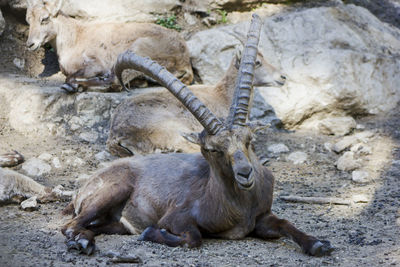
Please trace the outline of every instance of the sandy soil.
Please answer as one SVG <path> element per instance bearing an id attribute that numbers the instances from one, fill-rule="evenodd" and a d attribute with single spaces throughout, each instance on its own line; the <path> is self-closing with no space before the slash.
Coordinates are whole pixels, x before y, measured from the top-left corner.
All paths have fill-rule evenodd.
<path id="1" fill-rule="evenodd" d="M 111 264 L 109 254 L 116 253 L 126 256 L 137 255 L 141 261 L 140 266 L 355 266 L 400 266 L 400 121 L 399 106 L 393 113 L 383 117 L 373 117 L 357 119 L 368 130 L 376 131 L 376 136 L 367 143 L 373 149 L 372 154 L 366 157 L 363 162 L 375 179 L 366 184 L 357 184 L 351 181 L 351 173 L 339 171 L 334 164 L 340 156 L 327 150 L 325 144 L 335 142 L 339 138 L 308 133 L 281 132 L 271 130 L 259 135 L 256 145 L 258 153 L 269 157 L 268 165 L 276 177 L 276 186 L 273 210 L 280 217 L 288 219 L 301 229 L 322 239 L 330 240 L 336 248 L 330 257 L 314 258 L 304 255 L 295 243 L 285 238 L 269 242 L 251 238 L 236 241 L 212 239 L 205 239 L 203 244 L 199 249 L 176 248 L 145 242 L 137 241 L 138 236 L 101 235 L 96 238 L 97 248 L 93 256 L 80 255 L 73 251 L 67 252 L 60 228 L 69 218 L 61 215 L 61 211 L 68 203 L 62 201 L 40 205 L 37 211 L 30 212 L 21 210 L 18 205 L 0 206 L 0 266 L 103 266 Z M 0 107 L 0 153 L 17 150 L 28 159 L 46 152 L 59 157 L 61 162 L 77 157 L 83 160 L 82 164 L 55 169 L 36 180 L 48 186 L 54 186 L 61 184 L 68 189 L 76 189 L 76 179 L 83 174 L 90 174 L 103 164 L 94 158 L 95 154 L 105 149 L 104 144 L 89 144 L 80 142 L 72 138 L 24 136 L 8 125 L 6 104 Z M 7 34 L 7 39 L 0 39 L 2 52 L 0 72 L 27 73 L 27 68 L 36 75 L 44 71 L 37 58 L 43 57 L 45 50 L 39 51 L 38 57 L 27 58 L 25 68 L 21 70 L 15 67 L 12 62 L 15 57 L 24 53 L 23 43 L 17 35 L 27 28 Z M 360 195 L 367 199 L 367 203 L 355 203 L 351 205 L 319 205 L 284 202 L 279 196 L 291 194 L 302 196 L 332 196 L 350 200 Z M 285 143 L 291 151 L 302 151 L 307 153 L 308 159 L 304 164 L 294 165 L 287 160 L 287 152 L 274 157 L 266 152 L 268 146 L 277 143 Z M 15 170 L 20 171 L 21 166 L 16 166 Z"/>

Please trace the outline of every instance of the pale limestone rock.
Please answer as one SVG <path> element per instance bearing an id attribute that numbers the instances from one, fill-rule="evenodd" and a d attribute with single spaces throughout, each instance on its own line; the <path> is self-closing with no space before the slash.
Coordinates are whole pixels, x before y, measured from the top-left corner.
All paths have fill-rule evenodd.
<path id="1" fill-rule="evenodd" d="M 353 202 L 356 203 L 368 203 L 369 201 L 369 197 L 367 195 L 361 194 L 356 194 L 358 195 L 354 195 L 352 198 Z"/>
<path id="2" fill-rule="evenodd" d="M 368 183 L 370 179 L 370 176 L 368 172 L 366 171 L 353 171 L 352 174 L 352 181 L 354 181 L 356 183 L 361 183 L 359 184 Z"/>
<path id="3" fill-rule="evenodd" d="M 337 153 L 339 153 L 353 145 L 357 144 L 359 142 L 367 143 L 369 139 L 373 137 L 376 134 L 370 131 L 364 131 L 350 136 L 346 136 L 336 143 L 334 145 L 332 149 Z"/>
<path id="4" fill-rule="evenodd" d="M 60 169 L 62 166 L 58 157 L 54 157 L 51 162 L 53 167 L 57 169 Z"/>
<path id="5" fill-rule="evenodd" d="M 293 164 L 297 165 L 298 164 L 302 164 L 306 162 L 308 157 L 306 153 L 305 152 L 298 151 L 290 153 L 288 157 L 286 158 L 290 161 L 294 163 Z"/>
<path id="6" fill-rule="evenodd" d="M 48 174 L 51 170 L 51 166 L 44 161 L 38 158 L 31 158 L 23 163 L 22 166 L 22 170 L 29 176 L 41 176 L 45 174 Z"/>
<path id="7" fill-rule="evenodd" d="M 20 205 L 21 209 L 27 211 L 33 211 L 38 209 L 37 196 L 34 196 L 30 198 L 23 201 Z"/>
<path id="8" fill-rule="evenodd" d="M 284 87 L 259 88 L 261 96 L 272 106 L 278 118 L 289 128 L 301 128 L 317 130 L 321 120 L 331 117 L 337 117 L 383 113 L 392 110 L 400 99 L 400 67 L 397 57 L 400 52 L 400 30 L 382 22 L 364 8 L 352 5 L 340 5 L 336 7 L 319 7 L 281 13 L 265 18 L 261 35 L 259 49 L 267 60 L 274 66 L 281 69 L 288 79 Z M 197 32 L 188 42 L 193 64 L 203 82 L 207 84 L 213 84 L 221 78 L 234 55 L 236 46 L 241 47 L 241 43 L 231 32 L 236 31 L 245 37 L 249 22 Z"/>
<path id="9" fill-rule="evenodd" d="M 358 143 L 354 145 L 350 148 L 350 152 L 351 151 L 359 155 L 363 156 L 372 154 L 372 148 L 363 143 Z"/>
<path id="10" fill-rule="evenodd" d="M 319 131 L 324 134 L 331 135 L 343 136 L 346 135 L 352 131 L 356 126 L 356 121 L 351 117 L 331 117 L 333 118 L 328 118 L 324 119 L 319 122 Z"/>
<path id="11" fill-rule="evenodd" d="M 289 148 L 284 144 L 283 143 L 279 143 L 277 144 L 273 144 L 269 146 L 268 146 L 267 150 L 271 153 L 277 154 L 289 152 Z"/>
<path id="12" fill-rule="evenodd" d="M 102 151 L 100 152 L 96 154 L 95 153 L 95 158 L 99 161 L 109 161 L 115 158 L 115 157 L 112 156 L 109 152 L 105 151 Z"/>
<path id="13" fill-rule="evenodd" d="M 45 161 L 49 162 L 52 158 L 52 155 L 49 153 L 45 152 L 38 156 L 38 158 L 44 161 Z"/>
<path id="14" fill-rule="evenodd" d="M 354 153 L 349 151 L 347 152 L 345 152 L 337 161 L 336 165 L 339 170 L 346 171 L 351 171 L 356 169 L 360 167 L 361 165 L 360 161 L 355 159 L 354 157 Z"/>

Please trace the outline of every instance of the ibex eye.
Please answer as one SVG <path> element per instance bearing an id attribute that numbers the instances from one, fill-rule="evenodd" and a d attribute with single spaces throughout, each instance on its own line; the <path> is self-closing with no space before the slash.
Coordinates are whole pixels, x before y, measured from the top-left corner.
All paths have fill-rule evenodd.
<path id="1" fill-rule="evenodd" d="M 261 66 L 261 61 L 257 60 L 255 63 L 255 66 L 256 68 Z"/>

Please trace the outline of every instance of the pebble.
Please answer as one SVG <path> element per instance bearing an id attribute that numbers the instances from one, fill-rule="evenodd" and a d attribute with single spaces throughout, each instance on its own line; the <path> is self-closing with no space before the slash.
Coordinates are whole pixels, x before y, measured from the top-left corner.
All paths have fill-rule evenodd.
<path id="1" fill-rule="evenodd" d="M 23 201 L 20 205 L 21 209 L 25 210 L 26 211 L 33 211 L 38 209 L 37 197 L 35 196 L 32 197 Z"/>
<path id="2" fill-rule="evenodd" d="M 289 148 L 284 144 L 283 143 L 279 143 L 277 144 L 273 144 L 269 146 L 268 146 L 267 150 L 272 153 L 277 154 L 282 153 L 289 152 Z"/>
<path id="3" fill-rule="evenodd" d="M 29 176 L 41 176 L 41 175 L 49 173 L 51 170 L 51 166 L 45 162 L 41 159 L 37 158 L 32 158 L 28 160 L 22 165 L 22 170 Z"/>
<path id="4" fill-rule="evenodd" d="M 369 173 L 366 171 L 353 171 L 352 174 L 352 181 L 358 183 L 368 183 L 369 181 Z"/>
<path id="5" fill-rule="evenodd" d="M 360 161 L 355 159 L 354 158 L 354 152 L 347 151 L 349 152 L 346 152 L 337 160 L 336 165 L 339 170 L 346 171 L 351 171 L 361 167 Z"/>
<path id="6" fill-rule="evenodd" d="M 334 117 L 332 118 L 328 118 L 321 120 L 321 121 L 318 126 L 321 133 L 329 135 L 334 135 L 341 136 L 345 135 L 349 133 L 356 127 L 356 123 L 354 119 L 351 117 Z"/>
<path id="7" fill-rule="evenodd" d="M 292 162 L 296 165 L 298 164 L 302 164 L 307 161 L 308 156 L 307 155 L 305 152 L 297 151 L 295 152 L 290 153 L 287 159 Z"/>
<path id="8" fill-rule="evenodd" d="M 347 136 L 342 138 L 341 140 L 334 144 L 333 148 L 331 149 L 337 153 L 339 153 L 353 145 L 354 145 L 360 141 L 365 143 L 368 142 L 368 138 L 370 138 L 375 134 L 372 132 L 368 131 L 364 131 L 351 136 Z"/>
<path id="9" fill-rule="evenodd" d="M 368 196 L 367 196 L 363 194 L 356 194 L 358 195 L 353 195 L 353 197 L 352 198 L 354 203 L 368 203 L 369 201 L 369 200 Z"/>

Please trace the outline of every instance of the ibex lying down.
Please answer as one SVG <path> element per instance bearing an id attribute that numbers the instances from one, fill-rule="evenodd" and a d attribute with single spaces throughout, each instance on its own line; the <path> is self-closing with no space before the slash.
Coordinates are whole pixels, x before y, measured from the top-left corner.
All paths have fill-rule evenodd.
<path id="1" fill-rule="evenodd" d="M 202 127 L 180 102 L 166 90 L 159 92 L 152 92 L 129 98 L 124 101 L 117 107 L 112 116 L 109 135 L 107 142 L 108 149 L 113 154 L 120 157 L 151 153 L 157 150 L 167 152 L 171 151 L 190 152 L 199 152 L 199 147 L 184 140 L 181 136 L 180 132 L 188 132 L 201 131 Z M 219 117 L 225 117 L 228 113 L 229 108 L 232 98 L 241 57 L 238 50 L 224 76 L 215 86 L 203 85 L 193 85 L 188 88 Z M 285 77 L 265 60 L 262 54 L 258 53 L 255 67 L 254 82 L 254 86 L 279 86 L 283 85 L 285 81 Z M 121 78 L 121 72 L 116 71 L 116 76 Z"/>
<path id="2" fill-rule="evenodd" d="M 61 88 L 71 92 L 76 91 L 79 84 L 85 87 L 99 85 L 112 86 L 116 81 L 112 69 L 118 55 L 128 49 L 142 56 L 149 56 L 165 67 L 185 84 L 191 84 L 193 76 L 188 49 L 184 40 L 177 32 L 154 24 L 144 23 L 103 23 L 81 22 L 65 15 L 60 12 L 62 0 L 27 0 L 28 7 L 26 16 L 26 20 L 30 25 L 27 43 L 29 49 L 34 50 L 46 43 L 55 40 L 59 64 L 62 72 L 66 77 L 66 82 Z"/>
<path id="3" fill-rule="evenodd" d="M 225 123 L 219 119 L 177 79 L 162 67 L 148 58 L 143 58 L 132 53 L 126 53 L 120 56 L 116 64 L 116 69 L 134 68 L 141 71 L 160 82 L 189 110 L 204 127 L 202 133 L 185 135 L 188 140 L 201 146 L 201 153 L 189 154 L 174 153 L 168 154 L 155 154 L 142 157 L 133 157 L 117 160 L 110 166 L 93 175 L 86 185 L 81 188 L 68 210 L 74 209 L 75 217 L 63 227 L 62 232 L 67 237 L 67 246 L 91 255 L 94 249 L 94 236 L 101 233 L 115 233 L 126 234 L 144 230 L 140 239 L 166 244 L 170 246 L 187 245 L 191 247 L 200 246 L 202 234 L 231 239 L 239 239 L 251 235 L 266 239 L 284 236 L 290 237 L 301 246 L 305 253 L 312 255 L 325 255 L 330 253 L 333 249 L 328 241 L 321 241 L 300 231 L 287 221 L 277 218 L 271 211 L 274 178 L 270 172 L 260 164 L 253 150 L 251 142 L 257 129 L 253 129 L 247 125 L 246 121 L 252 94 L 252 81 L 261 21 L 258 16 L 254 16 L 249 33 L 249 37 L 240 66 L 239 76 L 230 111 Z"/>

